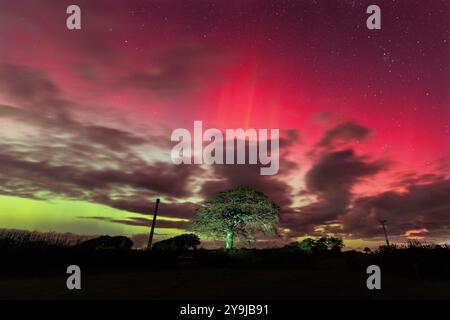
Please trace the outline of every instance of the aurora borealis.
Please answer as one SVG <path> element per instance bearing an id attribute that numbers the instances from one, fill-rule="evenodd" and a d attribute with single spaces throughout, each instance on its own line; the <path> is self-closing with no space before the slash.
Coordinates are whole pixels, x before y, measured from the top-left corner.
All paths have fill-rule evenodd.
<path id="1" fill-rule="evenodd" d="M 199 203 L 212 193 L 239 185 L 252 186 L 266 194 L 281 207 L 280 238 L 261 239 L 262 246 L 286 243 L 300 237 L 330 234 L 343 237 L 349 247 L 360 247 L 384 241 L 378 220 L 388 219 L 388 231 L 393 240 L 400 242 L 412 238 L 448 243 L 450 231 L 450 141 L 449 137 L 450 103 L 449 5 L 447 1 L 375 1 L 382 9 L 382 30 L 367 30 L 366 23 L 368 1 L 272 0 L 227 1 L 137 0 L 126 1 L 76 0 L 82 11 L 82 30 L 66 30 L 66 8 L 72 1 L 0 0 L 0 228 L 10 228 L 83 234 L 123 234 L 137 238 L 148 232 L 149 218 L 156 197 L 163 199 L 155 238 L 160 239 L 184 232 L 185 225 Z M 196 119 L 213 128 L 280 128 L 280 172 L 274 176 L 260 176 L 258 167 L 247 165 L 208 166 L 172 164 L 170 158 L 170 133 L 177 128 L 190 128 Z"/>

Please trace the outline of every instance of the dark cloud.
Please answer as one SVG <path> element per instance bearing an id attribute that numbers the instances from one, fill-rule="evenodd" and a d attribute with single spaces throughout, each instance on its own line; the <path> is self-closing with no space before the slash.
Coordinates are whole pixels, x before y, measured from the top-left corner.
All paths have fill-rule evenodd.
<path id="1" fill-rule="evenodd" d="M 0 105 L 0 117 L 14 119 L 22 123 L 26 123 L 33 126 L 41 131 L 46 132 L 47 136 L 51 138 L 58 136 L 64 135 L 71 138 L 67 142 L 73 144 L 73 140 L 89 146 L 96 145 L 100 145 L 113 151 L 122 152 L 128 151 L 130 147 L 144 144 L 149 141 L 145 138 L 120 129 L 102 126 L 83 124 L 76 120 L 72 116 L 65 107 L 65 101 L 61 105 L 57 106 L 47 103 L 39 110 L 26 107 L 15 107 L 4 105 Z"/>
<path id="2" fill-rule="evenodd" d="M 3 169 L 0 175 L 1 182 L 0 193 L 10 194 L 16 191 L 21 195 L 27 194 L 31 197 L 36 197 L 37 193 L 45 193 L 72 198 L 79 198 L 109 204 L 105 194 L 128 187 L 136 191 L 134 196 L 137 196 L 139 190 L 143 190 L 152 195 L 168 195 L 172 197 L 186 196 L 191 194 L 188 184 L 191 174 L 199 170 L 197 167 L 185 166 L 175 166 L 165 163 L 158 163 L 128 170 L 126 162 L 122 163 L 119 169 L 95 169 L 65 165 L 54 165 L 47 161 L 32 161 L 20 159 L 4 154 L 0 154 L 0 165 Z"/>
<path id="3" fill-rule="evenodd" d="M 378 172 L 386 166 L 383 162 L 370 162 L 366 157 L 358 156 L 355 153 L 351 148 L 346 150 L 338 151 L 325 154 L 320 158 L 318 160 L 306 174 L 306 186 L 309 191 L 318 194 L 328 194 L 337 189 L 343 189 L 347 190 L 357 182 L 361 177 L 373 175 Z"/>
<path id="4" fill-rule="evenodd" d="M 194 217 L 194 213 L 195 211 L 199 206 L 200 205 L 190 202 L 174 202 L 170 203 L 161 203 L 159 210 L 160 214 L 168 217 L 188 219 Z"/>
<path id="5" fill-rule="evenodd" d="M 56 96 L 60 93 L 57 87 L 44 71 L 34 70 L 24 66 L 4 64 L 5 65 L 0 65 L 0 87 L 3 92 L 7 94 L 10 98 L 19 102 L 38 102 L 47 100 Z"/>
<path id="6" fill-rule="evenodd" d="M 400 188 L 410 186 L 425 184 L 436 182 L 440 181 L 446 178 L 446 174 L 443 172 L 437 171 L 439 172 L 432 172 L 421 174 L 416 173 L 418 172 L 407 172 L 396 174 L 395 177 L 396 178 L 394 183 L 392 183 L 392 188 Z"/>
<path id="7" fill-rule="evenodd" d="M 328 151 L 337 147 L 344 147 L 348 142 L 355 141 L 360 141 L 364 140 L 368 138 L 371 132 L 372 131 L 368 128 L 352 122 L 346 122 L 336 126 L 325 133 L 320 141 L 316 143 L 315 147 L 313 152 L 322 151 Z"/>
<path id="8" fill-rule="evenodd" d="M 281 130 L 280 143 L 280 153 L 287 155 L 291 152 L 290 147 L 291 147 L 296 144 L 301 142 L 301 138 L 299 130 L 293 129 L 287 129 L 285 130 Z"/>
<path id="9" fill-rule="evenodd" d="M 295 130 L 287 130 L 282 132 L 280 139 L 280 156 L 279 173 L 272 176 L 267 176 L 261 175 L 260 169 L 261 165 L 241 164 L 234 164 L 218 165 L 214 166 L 215 179 L 206 181 L 202 186 L 201 193 L 205 198 L 207 198 L 218 192 L 233 188 L 239 186 L 246 186 L 251 187 L 267 195 L 271 200 L 279 205 L 282 212 L 288 210 L 292 203 L 292 188 L 287 182 L 289 175 L 293 173 L 298 167 L 295 162 L 288 160 L 291 148 L 294 144 L 299 142 L 299 133 Z M 248 142 L 245 147 L 248 148 Z M 248 152 L 246 156 L 248 159 Z"/>
<path id="10" fill-rule="evenodd" d="M 393 236 L 400 236 L 410 230 L 428 229 L 430 232 L 425 236 L 436 238 L 443 238 L 447 237 L 450 231 L 450 181 L 448 178 L 433 182 L 416 184 L 407 186 L 405 191 L 401 192 L 389 191 L 368 197 L 361 197 L 355 200 L 351 209 L 341 218 L 344 226 L 344 232 L 351 234 L 355 237 L 369 238 L 380 233 L 379 220 L 387 220 L 388 224 L 389 234 Z"/>
<path id="11" fill-rule="evenodd" d="M 26 66 L 10 65 L 5 66 L 0 66 L 0 84 L 5 84 L 0 87 L 0 91 L 7 95 L 17 103 L 17 106 L 0 105 L 0 117 L 12 118 L 22 123 L 26 123 L 35 127 L 52 135 L 64 135 L 69 136 L 74 140 L 89 145 L 101 145 L 115 151 L 123 152 L 129 149 L 129 147 L 143 144 L 147 142 L 145 138 L 120 129 L 103 126 L 82 123 L 76 119 L 71 112 L 75 104 L 62 98 L 59 89 L 54 82 L 52 82 L 45 72 L 32 69 Z"/>
<path id="12" fill-rule="evenodd" d="M 324 154 L 317 160 L 305 175 L 306 189 L 306 193 L 316 197 L 316 201 L 301 208 L 298 213 L 294 213 L 286 216 L 284 220 L 287 227 L 304 230 L 312 229 L 316 225 L 336 222 L 347 211 L 352 199 L 352 187 L 365 178 L 370 177 L 385 169 L 387 164 L 381 161 L 374 161 L 362 156 L 357 156 L 351 148 L 346 150 L 337 151 Z"/>
<path id="13" fill-rule="evenodd" d="M 299 192 L 299 197 L 312 199 L 309 204 L 286 212 L 281 218 L 282 226 L 291 229 L 294 235 L 314 234 L 314 228 L 318 225 L 322 226 L 339 222 L 340 216 L 344 215 L 351 204 L 353 197 L 352 189 L 358 183 L 386 169 L 389 164 L 385 161 L 372 160 L 368 157 L 356 155 L 355 151 L 349 147 L 349 142 L 356 140 L 363 140 L 367 138 L 372 130 L 352 122 L 345 122 L 334 127 L 325 132 L 323 136 L 308 153 L 313 162 L 311 168 L 305 173 L 305 188 Z"/>
<path id="14" fill-rule="evenodd" d="M 80 134 L 88 141 L 101 144 L 110 149 L 117 151 L 124 151 L 124 149 L 134 145 L 141 145 L 147 142 L 145 138 L 137 136 L 129 132 L 124 131 L 116 128 L 112 128 L 100 126 L 93 126 L 85 126 L 80 130 Z"/>
<path id="15" fill-rule="evenodd" d="M 126 224 L 124 225 L 136 226 L 151 227 L 152 219 L 143 218 L 139 217 L 128 217 L 124 219 L 116 219 L 108 217 L 89 216 L 87 217 L 83 216 L 79 219 L 88 219 L 105 221 L 113 223 Z M 178 221 L 158 219 L 155 227 L 159 229 L 166 228 L 170 228 L 185 229 L 187 225 L 187 221 Z"/>
<path id="16" fill-rule="evenodd" d="M 152 215 L 154 211 L 154 207 L 155 203 L 148 197 L 133 196 L 132 198 L 112 199 L 107 196 L 100 196 L 95 198 L 96 201 L 121 210 L 149 215 Z M 176 218 L 189 219 L 193 217 L 195 211 L 198 207 L 198 205 L 191 202 L 170 202 L 162 201 L 159 207 L 159 215 L 167 217 Z"/>
<path id="17" fill-rule="evenodd" d="M 283 210 L 292 204 L 291 195 L 292 191 L 290 186 L 284 181 L 274 176 L 261 176 L 258 166 L 245 164 L 247 165 L 226 165 L 216 166 L 214 169 L 215 173 L 219 179 L 205 182 L 202 187 L 202 194 L 207 198 L 220 191 L 222 191 L 240 186 L 246 186 L 251 187 L 267 195 L 271 200 L 279 205 Z"/>
<path id="18" fill-rule="evenodd" d="M 11 101 L 11 105 L 0 104 L 0 117 L 10 118 L 25 124 L 31 125 L 42 131 L 54 130 L 67 133 L 70 132 L 75 132 L 83 126 L 72 118 L 69 109 L 74 105 L 61 97 L 61 90 L 52 80 L 46 72 L 21 65 L 0 65 L 0 94 L 4 95 Z"/>
<path id="19" fill-rule="evenodd" d="M 175 48 L 161 55 L 155 59 L 154 64 L 149 70 L 140 70 L 133 73 L 121 80 L 118 85 L 122 87 L 143 89 L 159 96 L 172 98 L 176 96 L 187 94 L 200 88 L 204 89 L 204 86 L 209 84 L 215 79 L 216 75 L 211 71 L 217 69 L 226 59 L 224 54 L 212 48 L 208 48 L 197 45 L 190 44 Z"/>

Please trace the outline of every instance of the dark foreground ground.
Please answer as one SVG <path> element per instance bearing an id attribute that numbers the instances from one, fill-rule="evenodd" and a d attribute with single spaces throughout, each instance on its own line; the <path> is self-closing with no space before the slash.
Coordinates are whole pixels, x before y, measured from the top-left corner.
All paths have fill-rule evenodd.
<path id="1" fill-rule="evenodd" d="M 102 249 L 55 245 L 42 242 L 18 242 L 7 239 L 0 242 L 0 299 L 147 299 L 182 300 L 221 299 L 225 300 L 248 299 L 252 300 L 309 299 L 450 299 L 450 248 L 446 246 L 417 245 L 405 247 L 384 247 L 374 252 L 364 253 L 353 251 L 313 250 L 309 252 L 295 246 L 269 249 L 200 250 L 176 251 Z M 78 265 L 81 269 L 81 290 L 68 290 L 66 286 L 67 277 L 66 270 L 69 265 Z M 365 270 L 373 264 L 381 268 L 381 290 L 369 290 L 366 285 L 368 275 Z"/>
<path id="2" fill-rule="evenodd" d="M 270 300 L 285 299 L 450 299 L 450 282 L 432 281 L 388 275 L 382 277 L 382 290 L 368 290 L 366 286 L 367 275 L 363 272 L 355 272 L 324 270 L 307 270 L 285 269 L 270 270 L 234 269 L 179 269 L 140 271 L 130 273 L 114 272 L 106 274 L 82 274 L 82 289 L 70 291 L 66 287 L 66 277 L 65 270 L 61 270 L 61 275 L 56 276 L 10 277 L 0 279 L 0 299 L 172 299 L 266 299 Z"/>

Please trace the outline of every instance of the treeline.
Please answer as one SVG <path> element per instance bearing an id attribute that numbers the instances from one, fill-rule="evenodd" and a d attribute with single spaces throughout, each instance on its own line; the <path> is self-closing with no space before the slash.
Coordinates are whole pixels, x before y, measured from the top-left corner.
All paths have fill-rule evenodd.
<path id="1" fill-rule="evenodd" d="M 26 230 L 10 229 L 0 229 L 0 244 L 14 246 L 23 246 L 25 247 L 34 244 L 38 244 L 44 246 L 73 246 L 90 239 L 95 238 L 95 236 L 86 236 L 70 233 L 46 232 L 30 231 Z"/>
<path id="2" fill-rule="evenodd" d="M 374 264 L 380 266 L 384 271 L 409 277 L 443 280 L 450 280 L 450 246 L 446 245 L 424 244 L 414 240 L 404 245 L 381 246 L 377 250 L 353 251 L 342 251 L 343 245 L 342 239 L 331 237 L 324 237 L 316 239 L 308 238 L 287 245 L 281 248 L 253 249 L 221 249 L 211 250 L 199 248 L 200 241 L 196 235 L 192 234 L 183 235 L 155 243 L 152 251 L 132 248 L 132 241 L 125 237 L 115 237 L 103 236 L 83 241 L 77 237 L 63 240 L 60 235 L 51 234 L 37 235 L 33 233 L 9 232 L 2 231 L 0 235 L 0 273 L 7 276 L 16 275 L 20 276 L 33 274 L 38 275 L 60 273 L 69 265 L 76 263 L 82 266 L 88 272 L 131 272 L 141 270 L 180 268 L 227 268 L 270 269 L 285 268 L 344 271 L 364 273 L 367 266 Z"/>

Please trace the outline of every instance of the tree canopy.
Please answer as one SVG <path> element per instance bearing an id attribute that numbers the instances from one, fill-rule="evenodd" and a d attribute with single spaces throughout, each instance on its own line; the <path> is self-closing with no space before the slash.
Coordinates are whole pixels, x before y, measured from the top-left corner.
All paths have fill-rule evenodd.
<path id="1" fill-rule="evenodd" d="M 279 206 L 269 200 L 269 198 L 262 193 L 248 187 L 239 187 L 231 190 L 218 193 L 206 201 L 196 212 L 196 217 L 191 223 L 192 228 L 212 237 L 226 237 L 226 248 L 232 249 L 235 238 L 246 239 L 250 239 L 254 233 L 260 231 L 267 234 L 275 234 L 279 220 Z"/>
<path id="2" fill-rule="evenodd" d="M 286 246 L 288 248 L 299 249 L 297 250 L 303 251 L 307 253 L 316 253 L 328 251 L 337 253 L 341 251 L 344 246 L 343 240 L 332 236 L 327 237 L 323 237 L 316 239 L 306 238 L 299 242 L 294 242 Z"/>

